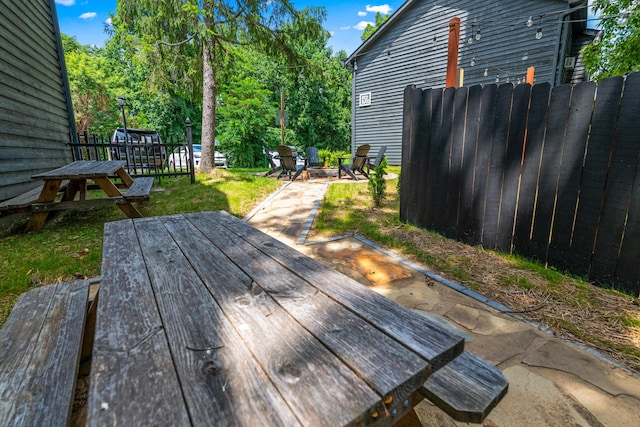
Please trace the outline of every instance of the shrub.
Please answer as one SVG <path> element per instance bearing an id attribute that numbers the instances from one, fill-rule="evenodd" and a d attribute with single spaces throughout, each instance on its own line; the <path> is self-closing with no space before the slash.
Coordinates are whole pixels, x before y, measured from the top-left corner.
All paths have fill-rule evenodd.
<path id="1" fill-rule="evenodd" d="M 387 161 L 386 158 L 383 158 L 382 162 L 375 168 L 373 173 L 370 174 L 369 179 L 368 185 L 369 191 L 371 195 L 373 203 L 375 207 L 379 207 L 384 199 L 385 195 L 386 182 L 384 178 L 385 173 L 386 173 L 385 169 L 387 165 Z"/>

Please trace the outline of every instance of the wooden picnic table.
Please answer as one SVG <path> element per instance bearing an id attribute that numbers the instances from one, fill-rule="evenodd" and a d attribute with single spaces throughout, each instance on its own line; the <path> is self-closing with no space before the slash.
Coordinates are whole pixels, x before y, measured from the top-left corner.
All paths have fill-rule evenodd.
<path id="1" fill-rule="evenodd" d="M 116 221 L 105 225 L 103 258 L 87 407 L 87 425 L 332 425 L 365 424 L 388 425 L 397 421 L 423 398 L 418 391 L 433 372 L 443 367 L 463 352 L 464 339 L 259 231 L 223 211 Z"/>
<path id="2" fill-rule="evenodd" d="M 134 180 L 124 168 L 126 161 L 89 161 L 79 160 L 53 170 L 32 176 L 35 180 L 43 180 L 42 188 L 36 201 L 28 203 L 32 213 L 25 230 L 29 231 L 42 229 L 50 211 L 66 209 L 77 209 L 85 207 L 94 207 L 109 204 L 116 204 L 130 218 L 143 216 L 131 203 L 131 199 L 114 184 L 110 178 L 118 177 L 126 187 L 134 186 Z M 100 199 L 86 200 L 87 183 L 90 179 L 109 197 Z M 66 185 L 64 193 L 60 201 L 56 201 L 56 196 L 63 186 Z M 146 187 L 150 189 L 152 183 L 144 177 Z"/>

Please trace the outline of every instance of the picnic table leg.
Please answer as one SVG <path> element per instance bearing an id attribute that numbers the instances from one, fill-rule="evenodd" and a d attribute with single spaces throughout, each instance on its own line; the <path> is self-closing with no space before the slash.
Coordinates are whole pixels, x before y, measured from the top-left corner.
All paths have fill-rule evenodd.
<path id="1" fill-rule="evenodd" d="M 85 200 L 86 196 L 86 192 L 87 184 L 86 179 L 82 179 L 78 180 L 76 179 L 72 179 L 69 184 L 63 196 L 62 201 L 74 201 L 76 194 L 80 193 L 80 200 Z"/>
<path id="2" fill-rule="evenodd" d="M 36 203 L 49 203 L 55 201 L 55 198 L 60 188 L 62 182 L 61 178 L 56 180 L 45 180 L 41 193 Z M 43 228 L 49 213 L 48 211 L 44 211 L 40 212 L 32 212 L 26 227 L 25 231 L 37 231 Z"/>
<path id="3" fill-rule="evenodd" d="M 92 180 L 110 197 L 122 197 L 122 194 L 119 190 L 108 178 L 102 177 L 96 177 Z M 118 203 L 118 207 L 130 218 L 141 218 L 142 216 L 138 210 L 129 202 L 123 199 L 123 203 Z"/>
<path id="4" fill-rule="evenodd" d="M 133 179 L 129 174 L 124 168 L 121 168 L 116 171 L 116 173 L 118 176 L 128 188 L 133 184 Z"/>

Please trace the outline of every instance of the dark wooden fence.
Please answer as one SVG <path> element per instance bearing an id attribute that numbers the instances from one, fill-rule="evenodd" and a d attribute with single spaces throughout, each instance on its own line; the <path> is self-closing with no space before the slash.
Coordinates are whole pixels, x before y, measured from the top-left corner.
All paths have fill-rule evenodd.
<path id="1" fill-rule="evenodd" d="M 409 87 L 405 89 L 400 214 L 402 220 L 420 227 L 428 228 L 470 244 L 523 255 L 587 278 L 593 282 L 614 286 L 636 293 L 640 292 L 640 143 L 640 72 L 628 76 L 606 79 L 597 84 L 589 82 L 552 88 L 547 84 L 513 86 L 509 84 L 426 90 Z"/>

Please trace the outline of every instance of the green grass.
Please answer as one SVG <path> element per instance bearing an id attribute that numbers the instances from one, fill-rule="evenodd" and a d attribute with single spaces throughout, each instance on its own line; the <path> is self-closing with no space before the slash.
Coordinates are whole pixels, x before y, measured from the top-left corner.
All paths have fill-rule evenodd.
<path id="1" fill-rule="evenodd" d="M 125 219 L 125 215 L 114 205 L 101 208 L 87 211 L 65 211 L 52 218 L 41 231 L 24 234 L 15 233 L 0 238 L 0 325 L 4 323 L 19 294 L 35 286 L 63 281 L 78 277 L 99 277 L 102 252 L 103 223 Z M 242 218 L 262 199 L 274 191 L 280 185 L 277 181 L 260 177 L 248 172 L 217 170 L 213 175 L 197 174 L 196 184 L 191 185 L 188 177 L 165 178 L 155 184 L 148 202 L 136 205 L 144 217 L 203 211 L 224 210 Z"/>

